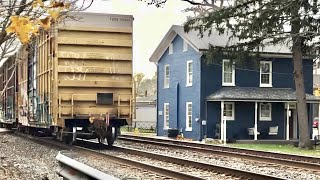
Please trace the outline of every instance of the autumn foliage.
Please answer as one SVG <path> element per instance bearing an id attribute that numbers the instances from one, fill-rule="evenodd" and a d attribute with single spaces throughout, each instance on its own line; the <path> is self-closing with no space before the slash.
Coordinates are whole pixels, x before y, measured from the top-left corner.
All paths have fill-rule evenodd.
<path id="1" fill-rule="evenodd" d="M 57 21 L 61 13 L 62 12 L 67 10 L 70 8 L 70 4 L 71 3 L 52 0 L 45 5 L 45 0 L 34 0 L 32 3 L 32 7 L 35 9 L 40 9 L 44 11 L 44 17 L 31 19 L 29 16 L 11 16 L 10 18 L 11 24 L 7 27 L 6 32 L 8 33 L 12 33 L 16 35 L 22 44 L 24 44 L 28 43 L 31 36 L 36 35 L 38 34 L 39 28 L 43 28 L 44 30 L 48 30 L 50 27 L 52 23 Z"/>

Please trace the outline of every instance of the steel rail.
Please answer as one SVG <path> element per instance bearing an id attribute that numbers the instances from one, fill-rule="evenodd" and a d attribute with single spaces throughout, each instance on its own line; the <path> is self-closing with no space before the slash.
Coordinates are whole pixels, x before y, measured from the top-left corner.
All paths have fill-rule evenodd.
<path id="1" fill-rule="evenodd" d="M 77 146 L 67 145 L 56 141 L 51 138 L 52 139 L 45 138 L 41 138 L 27 135 L 18 133 L 14 134 L 19 136 L 23 138 L 28 139 L 36 143 L 49 146 L 67 150 L 70 150 L 74 152 L 78 152 L 78 153 L 91 155 L 103 158 L 109 159 L 109 160 L 132 166 L 156 173 L 164 176 L 185 180 L 205 180 L 202 178 L 198 177 L 178 172 L 169 170 L 165 168 L 152 165 L 145 164 L 138 161 L 128 159 L 107 154 L 102 153 L 95 150 Z"/>
<path id="2" fill-rule="evenodd" d="M 169 156 L 162 155 L 150 152 L 124 147 L 118 146 L 114 146 L 115 149 L 122 152 L 127 153 L 133 154 L 146 157 L 168 162 L 181 165 L 186 165 L 195 167 L 216 172 L 225 174 L 233 177 L 249 179 L 269 180 L 274 179 L 272 180 L 279 179 L 283 179 L 278 177 L 268 175 L 260 174 L 259 174 L 252 172 L 240 170 L 228 167 L 219 166 L 206 163 L 193 161 L 185 159 Z"/>
<path id="3" fill-rule="evenodd" d="M 249 150 L 245 149 L 228 147 L 213 145 L 209 145 L 182 141 L 161 139 L 156 138 L 135 136 L 126 135 L 122 135 L 117 139 L 143 143 L 152 144 L 161 146 L 177 148 L 178 149 L 193 150 L 199 152 L 214 154 L 221 156 L 229 156 L 237 158 L 241 158 L 255 161 L 271 163 L 285 165 L 287 166 L 301 168 L 311 170 L 320 171 L 320 158 L 314 157 L 293 155 L 289 154 L 278 153 L 261 151 L 253 150 Z"/>

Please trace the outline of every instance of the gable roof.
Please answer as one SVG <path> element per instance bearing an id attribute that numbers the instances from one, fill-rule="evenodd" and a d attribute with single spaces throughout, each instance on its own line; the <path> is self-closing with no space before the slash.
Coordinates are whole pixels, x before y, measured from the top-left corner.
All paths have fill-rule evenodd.
<path id="1" fill-rule="evenodd" d="M 202 39 L 197 31 L 191 30 L 190 32 L 186 33 L 184 31 L 184 27 L 180 25 L 172 25 L 162 40 L 149 59 L 150 62 L 158 62 L 170 44 L 176 36 L 177 35 L 178 35 L 188 42 L 189 45 L 193 47 L 196 51 L 200 52 L 201 51 L 208 50 L 210 44 L 211 44 L 215 46 L 220 46 L 225 47 L 223 46 L 234 44 L 239 41 L 235 40 L 228 42 L 230 36 L 226 34 L 223 34 L 219 35 L 218 31 L 213 31 L 211 35 L 209 37 L 208 32 L 204 32 Z M 275 46 L 266 46 L 261 50 L 265 54 L 280 54 L 291 55 L 291 52 L 289 48 L 284 45 L 277 45 Z"/>

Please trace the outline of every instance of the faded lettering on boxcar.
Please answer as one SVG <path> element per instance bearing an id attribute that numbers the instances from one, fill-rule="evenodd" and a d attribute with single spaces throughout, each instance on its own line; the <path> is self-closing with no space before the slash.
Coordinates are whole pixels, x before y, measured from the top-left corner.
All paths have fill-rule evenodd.
<path id="1" fill-rule="evenodd" d="M 82 66 L 80 66 L 74 61 L 67 61 L 69 62 L 65 62 L 65 66 L 67 71 L 72 73 L 72 75 L 66 75 L 64 76 L 64 80 L 86 80 L 86 74 L 88 71 L 88 69 Z M 83 64 L 83 61 L 82 62 Z"/>

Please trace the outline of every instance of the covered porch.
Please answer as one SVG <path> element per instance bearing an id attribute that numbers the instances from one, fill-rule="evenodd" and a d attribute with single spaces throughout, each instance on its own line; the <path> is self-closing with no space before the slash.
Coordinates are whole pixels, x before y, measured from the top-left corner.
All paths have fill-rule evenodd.
<path id="1" fill-rule="evenodd" d="M 209 125 L 214 128 L 213 137 L 221 140 L 225 143 L 227 140 L 248 141 L 265 141 L 269 142 L 284 141 L 290 141 L 295 142 L 298 138 L 298 131 L 299 133 L 296 99 L 295 90 L 291 89 L 277 88 L 262 88 L 240 87 L 224 87 L 206 98 L 206 113 L 208 121 L 211 120 L 211 123 L 208 122 L 208 129 L 210 129 Z M 310 94 L 306 94 L 310 136 L 311 139 L 312 127 L 312 103 L 320 103 L 320 98 Z M 215 113 L 215 116 L 220 118 L 213 118 Z"/>

